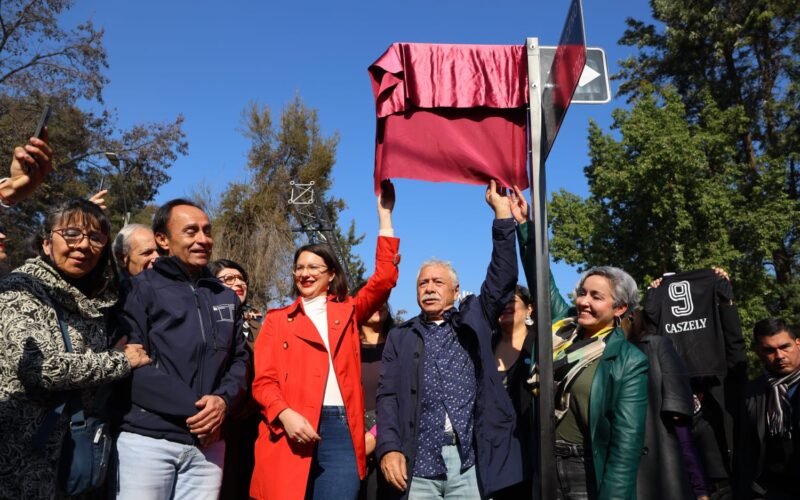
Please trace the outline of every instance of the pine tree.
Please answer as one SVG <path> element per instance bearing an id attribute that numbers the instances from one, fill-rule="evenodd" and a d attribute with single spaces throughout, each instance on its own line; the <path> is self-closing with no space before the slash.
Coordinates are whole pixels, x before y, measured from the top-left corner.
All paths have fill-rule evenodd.
<path id="1" fill-rule="evenodd" d="M 338 214 L 345 206 L 344 200 L 328 196 L 338 140 L 337 134 L 326 137 L 321 133 L 316 110 L 308 108 L 298 95 L 284 108 L 277 126 L 273 125 L 271 109 L 252 103 L 243 111 L 242 132 L 252 143 L 248 156 L 248 179 L 244 182 L 232 182 L 222 196 L 214 223 L 215 256 L 234 260 L 247 269 L 250 276 L 250 290 L 257 305 L 284 302 L 291 294 L 294 286 L 291 277 L 292 258 L 296 247 L 307 241 L 302 232 L 293 231 L 301 225 L 297 213 L 289 206 L 290 182 L 302 184 L 314 183 L 314 191 L 341 244 L 343 265 L 347 267 L 352 282 L 357 283 L 363 279 L 364 265 L 350 250 L 362 240 L 364 236 L 357 236 L 353 222 L 345 234 L 338 225 Z"/>

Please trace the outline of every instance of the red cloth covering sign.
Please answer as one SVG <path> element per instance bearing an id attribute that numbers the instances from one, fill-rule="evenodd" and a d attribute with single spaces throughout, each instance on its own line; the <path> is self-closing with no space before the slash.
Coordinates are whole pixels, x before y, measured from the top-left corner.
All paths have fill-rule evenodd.
<path id="1" fill-rule="evenodd" d="M 523 189 L 528 186 L 526 166 L 528 137 L 526 132 L 528 91 L 526 50 L 524 46 L 503 46 L 394 43 L 369 69 L 376 105 L 377 126 L 374 180 L 377 194 L 381 180 L 389 178 L 407 178 L 431 181 L 483 184 L 494 178 L 506 186 L 516 185 Z"/>

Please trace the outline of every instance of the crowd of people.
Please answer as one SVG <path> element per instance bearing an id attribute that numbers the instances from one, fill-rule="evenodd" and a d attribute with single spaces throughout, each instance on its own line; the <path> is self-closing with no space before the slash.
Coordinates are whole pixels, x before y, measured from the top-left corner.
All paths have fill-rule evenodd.
<path id="1" fill-rule="evenodd" d="M 748 382 L 746 351 L 728 275 L 720 269 L 685 272 L 652 281 L 643 300 L 635 280 L 619 267 L 592 267 L 581 276 L 570 305 L 550 279 L 553 373 L 541 373 L 536 366 L 536 312 L 531 292 L 521 284 L 517 262 L 519 248 L 525 281 L 535 283 L 533 232 L 523 192 L 489 183 L 484 198 L 493 213 L 491 259 L 478 295 L 461 295 L 456 269 L 446 260 L 432 259 L 419 264 L 415 282 L 420 313 L 406 322 L 394 322 L 388 302 L 399 273 L 399 241 L 393 229 L 394 187 L 384 180 L 377 202 L 379 229 L 373 275 L 355 290 L 350 290 L 341 263 L 328 245 L 312 244 L 298 247 L 292 261 L 295 301 L 263 313 L 250 305 L 248 270 L 230 259 L 212 260 L 213 240 L 210 217 L 193 201 L 175 198 L 157 209 L 151 226 L 130 223 L 113 236 L 102 198 L 69 200 L 51 209 L 36 232 L 29 260 L 0 279 L 0 418 L 4 429 L 0 447 L 0 498 L 27 499 L 66 497 L 138 499 L 200 498 L 313 499 L 515 499 L 538 498 L 538 427 L 545 418 L 554 423 L 557 499 L 800 498 L 800 487 L 792 476 L 800 467 L 800 342 L 794 329 L 779 318 L 756 322 L 752 344 L 763 374 Z M 110 431 L 108 472 L 77 493 L 65 483 L 74 450 L 68 445 L 76 414 L 102 420 Z M 32 195 L 52 167 L 46 135 L 14 150 L 9 177 L 0 181 L 0 202 L 6 208 Z M 539 397 L 553 397 L 555 414 L 537 415 Z M 554 394 L 540 393 L 541 377 L 552 377 Z M 5 230 L 0 227 L 0 260 L 5 259 Z"/>

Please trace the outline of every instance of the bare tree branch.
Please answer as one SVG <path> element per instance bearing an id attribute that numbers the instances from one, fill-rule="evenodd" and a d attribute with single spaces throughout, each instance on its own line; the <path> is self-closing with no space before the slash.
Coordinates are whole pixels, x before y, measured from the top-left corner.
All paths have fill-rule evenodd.
<path id="1" fill-rule="evenodd" d="M 53 52 L 39 55 L 35 55 L 32 59 L 25 63 L 13 69 L 4 75 L 0 76 L 0 84 L 2 84 L 6 81 L 12 76 L 34 66 L 41 63 L 40 61 L 62 55 L 65 55 L 65 51 L 61 51 Z"/>

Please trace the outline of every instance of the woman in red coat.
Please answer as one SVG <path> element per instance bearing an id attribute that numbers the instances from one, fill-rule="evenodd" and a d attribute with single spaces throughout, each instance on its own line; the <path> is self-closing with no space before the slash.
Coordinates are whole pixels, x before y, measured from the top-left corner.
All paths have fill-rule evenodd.
<path id="1" fill-rule="evenodd" d="M 364 404 L 361 380 L 359 323 L 366 320 L 386 301 L 397 280 L 398 239 L 394 238 L 391 215 L 394 204 L 394 191 L 391 183 L 385 182 L 378 201 L 379 231 L 375 272 L 355 297 L 348 297 L 347 283 L 342 268 L 327 245 L 306 245 L 297 250 L 294 257 L 294 278 L 298 299 L 289 306 L 268 312 L 255 345 L 255 376 L 253 384 L 253 397 L 262 407 L 263 416 L 255 449 L 255 464 L 250 493 L 256 499 L 292 500 L 309 499 L 355 499 L 366 470 L 364 416 Z"/>

